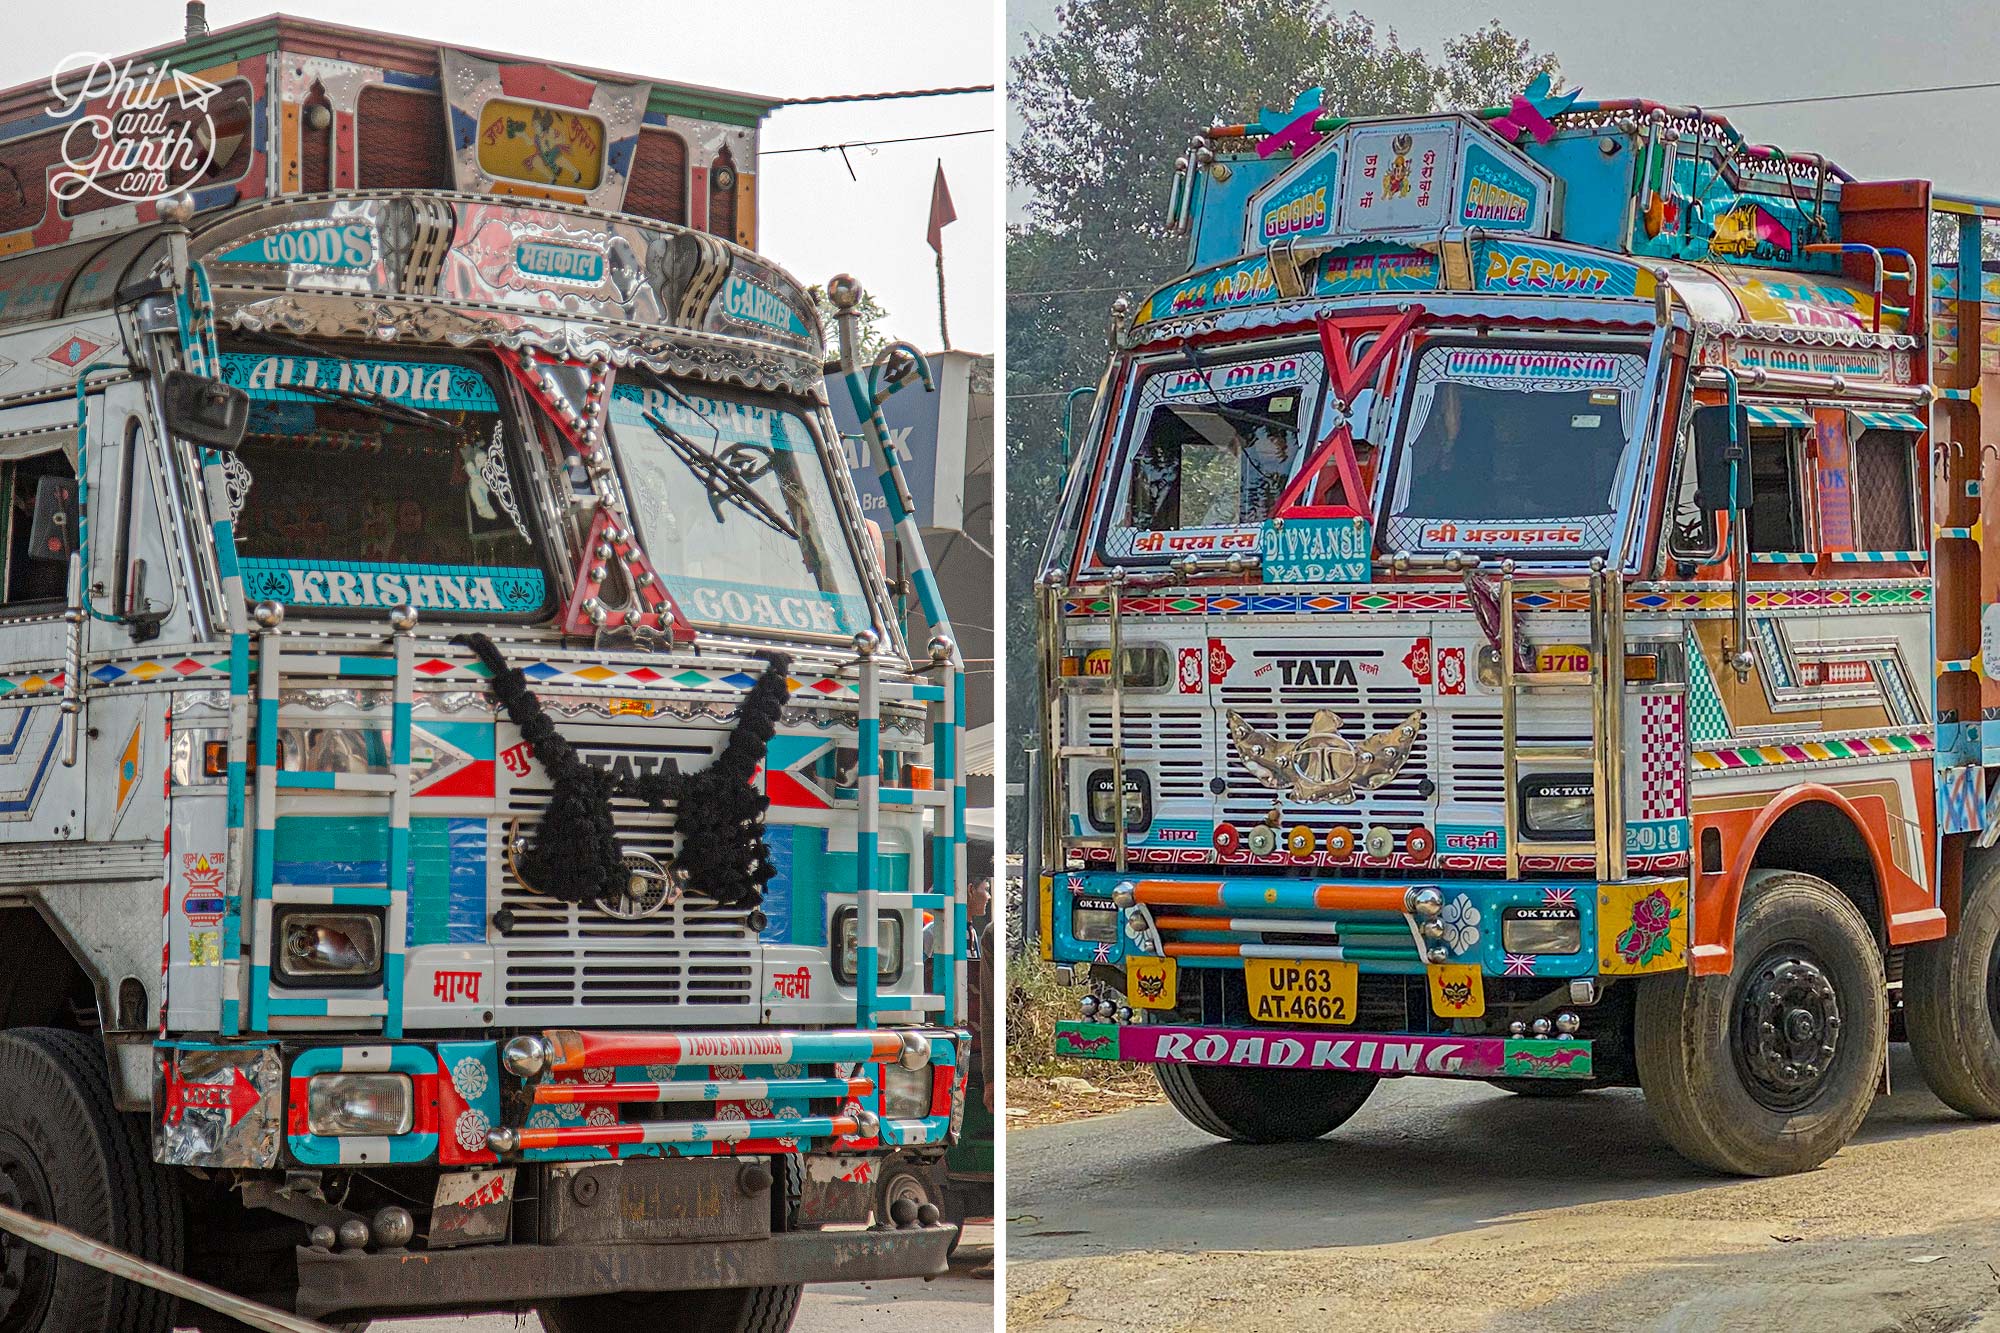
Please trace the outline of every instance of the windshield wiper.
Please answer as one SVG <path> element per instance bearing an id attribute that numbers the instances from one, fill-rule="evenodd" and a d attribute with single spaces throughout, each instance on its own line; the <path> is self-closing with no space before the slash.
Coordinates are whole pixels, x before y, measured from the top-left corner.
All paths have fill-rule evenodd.
<path id="1" fill-rule="evenodd" d="M 720 502 L 725 499 L 781 534 L 795 541 L 800 537 L 797 529 L 752 488 L 752 481 L 770 470 L 769 458 L 746 465 L 735 461 L 739 455 L 756 451 L 749 446 L 739 446 L 720 456 L 702 448 L 666 422 L 656 411 L 646 411 L 642 417 L 704 485 L 717 520 L 721 520 Z"/>
<path id="2" fill-rule="evenodd" d="M 379 393 L 353 389 L 334 389 L 321 386 L 288 384 L 273 387 L 278 390 L 295 392 L 331 401 L 346 403 L 366 410 L 381 418 L 438 430 L 448 433 L 458 433 L 460 427 L 447 419 L 419 408 L 411 407 Z M 334 349 L 319 347 L 305 341 L 263 331 L 246 331 L 240 335 L 247 340 L 290 349 L 321 359 L 351 362 L 352 358 Z"/>
<path id="3" fill-rule="evenodd" d="M 1201 362 L 1193 344 L 1184 341 L 1181 348 L 1184 357 L 1192 369 L 1201 376 L 1210 393 L 1216 397 L 1215 403 L 1196 405 L 1228 420 L 1260 425 L 1294 435 L 1299 427 L 1269 416 L 1225 406 L 1221 400 L 1221 393 L 1215 389 L 1209 371 Z"/>
<path id="4" fill-rule="evenodd" d="M 798 530 L 756 491 L 751 483 L 771 470 L 771 455 L 749 444 L 739 444 L 719 453 L 701 447 L 671 426 L 656 412 L 648 411 L 641 414 L 648 424 L 703 483 L 716 518 L 721 522 L 720 501 L 726 499 L 791 540 L 799 540 Z M 631 370 L 709 427 L 719 448 L 721 441 L 720 429 L 699 406 L 649 366 L 635 364 Z M 762 459 L 747 463 L 736 461 L 745 454 L 762 454 Z"/>
<path id="5" fill-rule="evenodd" d="M 461 433 L 458 425 L 442 417 L 421 409 L 410 407 L 384 395 L 368 391 L 293 384 L 274 386 L 281 391 L 293 392 L 354 406 L 386 420 L 425 427 L 449 434 Z"/>

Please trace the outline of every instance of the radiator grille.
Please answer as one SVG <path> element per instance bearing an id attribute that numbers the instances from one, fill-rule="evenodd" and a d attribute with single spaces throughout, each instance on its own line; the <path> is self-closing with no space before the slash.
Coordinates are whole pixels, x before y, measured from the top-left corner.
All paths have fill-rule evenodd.
<path id="1" fill-rule="evenodd" d="M 618 1021 L 617 1009 L 636 1009 L 632 1021 L 672 1021 L 659 1009 L 680 1010 L 690 1022 L 755 1021 L 760 1013 L 757 993 L 760 946 L 741 909 L 723 910 L 702 896 L 684 897 L 653 917 L 631 922 L 614 918 L 590 905 L 573 905 L 522 888 L 505 859 L 508 824 L 517 817 L 523 839 L 531 836 L 550 793 L 547 777 L 537 764 L 527 777 L 514 776 L 503 797 L 506 816 L 493 831 L 492 863 L 498 866 L 501 905 L 511 915 L 510 928 L 497 942 L 501 969 L 500 1006 L 506 1018 L 522 1023 L 555 1022 L 584 1010 L 602 1021 Z M 724 731 L 681 731 L 665 743 L 635 744 L 631 728 L 608 728 L 618 739 L 591 738 L 589 727 L 564 728 L 586 762 L 634 773 L 651 772 L 670 760 L 686 773 L 705 767 L 727 740 Z M 668 862 L 678 846 L 671 807 L 662 815 L 631 801 L 616 800 L 613 811 L 622 846 Z"/>

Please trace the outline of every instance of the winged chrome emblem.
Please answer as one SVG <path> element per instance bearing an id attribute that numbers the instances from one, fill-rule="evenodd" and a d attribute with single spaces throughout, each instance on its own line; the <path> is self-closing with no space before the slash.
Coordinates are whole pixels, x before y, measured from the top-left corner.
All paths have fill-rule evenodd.
<path id="1" fill-rule="evenodd" d="M 1286 742 L 1257 730 L 1232 709 L 1226 714 L 1230 738 L 1243 762 L 1262 785 L 1287 794 L 1291 800 L 1304 803 L 1333 803 L 1351 800 L 1358 791 L 1373 791 L 1395 779 L 1422 730 L 1425 714 L 1416 710 L 1390 730 L 1368 738 L 1358 747 L 1340 736 L 1341 718 L 1332 710 L 1317 710 L 1305 737 L 1295 742 Z"/>

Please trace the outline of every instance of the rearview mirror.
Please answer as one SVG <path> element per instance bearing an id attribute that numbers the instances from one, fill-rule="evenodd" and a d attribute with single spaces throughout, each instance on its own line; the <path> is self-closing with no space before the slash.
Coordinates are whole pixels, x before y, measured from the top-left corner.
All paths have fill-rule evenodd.
<path id="1" fill-rule="evenodd" d="M 76 481 L 73 477 L 45 476 L 38 481 L 35 507 L 31 523 L 28 556 L 32 560 L 58 563 L 67 561 L 74 550 L 79 522 Z"/>
<path id="2" fill-rule="evenodd" d="M 1697 407 L 1693 419 L 1694 460 L 1696 471 L 1696 504 L 1703 512 L 1732 511 L 1740 501 L 1731 492 L 1730 463 L 1738 462 L 1738 490 L 1747 488 L 1749 428 L 1748 409 L 1740 403 L 1733 408 L 1718 404 Z"/>
<path id="3" fill-rule="evenodd" d="M 167 428 L 171 434 L 211 449 L 231 453 L 238 448 L 246 432 L 249 418 L 250 398 L 243 390 L 182 370 L 168 371 L 164 384 L 164 406 Z"/>

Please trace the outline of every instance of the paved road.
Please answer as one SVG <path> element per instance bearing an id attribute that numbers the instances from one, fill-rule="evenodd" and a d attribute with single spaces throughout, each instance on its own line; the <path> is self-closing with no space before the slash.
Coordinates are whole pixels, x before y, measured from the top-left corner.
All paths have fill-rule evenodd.
<path id="1" fill-rule="evenodd" d="M 995 1281 L 970 1276 L 973 1267 L 992 1258 L 992 1227 L 973 1226 L 954 1260 L 951 1274 L 933 1281 L 910 1280 L 818 1286 L 807 1290 L 794 1333 L 990 1333 L 994 1326 Z M 531 1317 L 486 1316 L 467 1318 L 390 1321 L 374 1325 L 375 1333 L 539 1333 L 540 1323 Z M 679 1330 L 661 1330 L 657 1333 L 683 1333 Z"/>
<path id="2" fill-rule="evenodd" d="M 1482 1084 L 1416 1079 L 1386 1081 L 1354 1121 L 1312 1144 L 1263 1147 L 1223 1144 L 1186 1125 L 1165 1105 L 1009 1134 L 1008 1327 L 1021 1333 L 1088 1333 L 1102 1329 L 1368 1329 L 1370 1333 L 1548 1329 L 1917 1330 L 2000 1329 L 2000 1126 L 1967 1123 L 1929 1096 L 1903 1047 L 1892 1048 L 1896 1095 L 1880 1101 L 1854 1144 L 1819 1171 L 1770 1182 L 1719 1179 L 1687 1164 L 1661 1141 L 1637 1093 L 1611 1090 L 1558 1101 L 1518 1099 Z"/>

